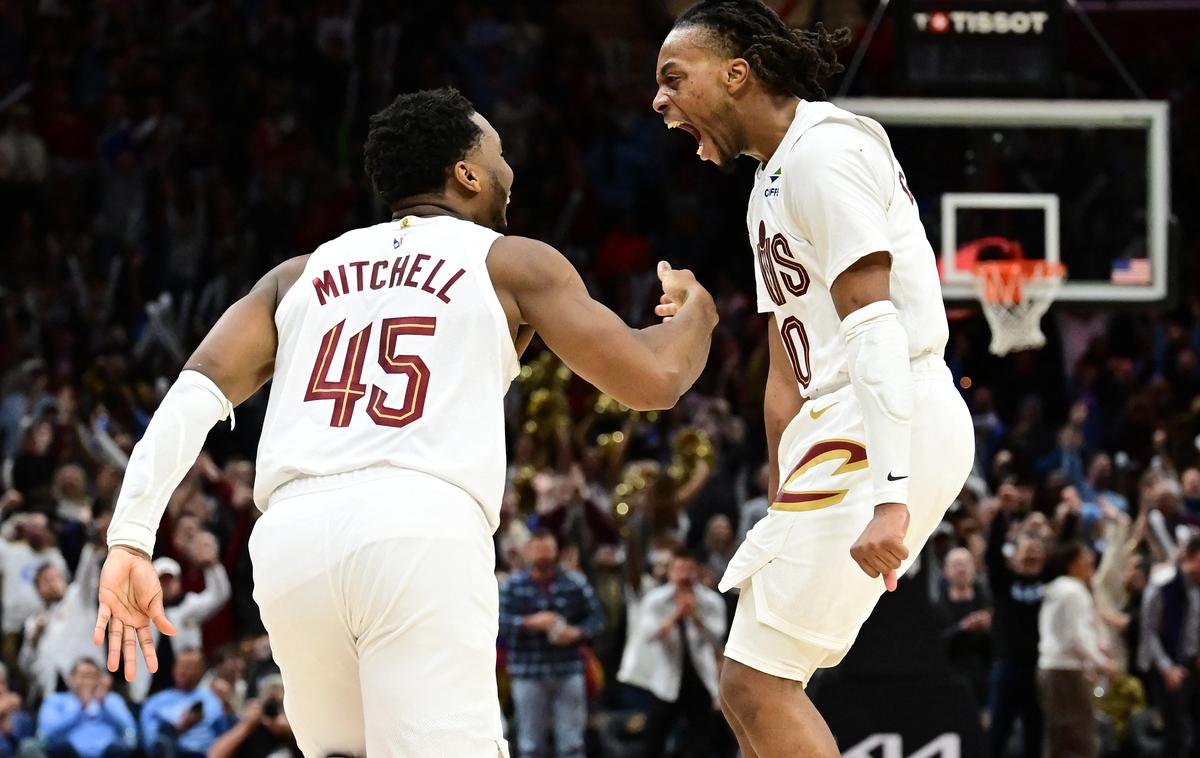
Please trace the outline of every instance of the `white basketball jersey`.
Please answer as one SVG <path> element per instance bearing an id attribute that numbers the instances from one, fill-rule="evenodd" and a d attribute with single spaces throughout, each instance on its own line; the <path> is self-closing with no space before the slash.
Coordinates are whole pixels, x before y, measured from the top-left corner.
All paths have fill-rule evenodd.
<path id="1" fill-rule="evenodd" d="M 949 334 L 935 260 L 903 173 L 880 124 L 825 103 L 801 101 L 791 126 L 772 158 L 758 169 L 748 208 L 747 222 L 751 244 L 755 252 L 758 311 L 774 314 L 802 395 L 810 399 L 848 384 L 845 346 L 839 335 L 840 321 L 829 291 L 837 276 L 861 257 L 880 250 L 892 253 L 890 289 L 914 359 L 927 354 L 942 355 Z"/>
<path id="2" fill-rule="evenodd" d="M 273 491 L 294 478 L 341 473 L 382 464 L 428 473 L 464 489 L 479 502 L 492 528 L 496 528 L 505 475 L 505 443 L 502 408 L 503 398 L 519 366 L 505 315 L 489 276 L 485 259 L 498 233 L 467 221 L 441 216 L 398 220 L 349 232 L 319 247 L 308 259 L 304 272 L 280 302 L 275 318 L 279 342 L 273 382 L 258 454 L 255 501 L 264 511 Z M 405 493 L 397 492 L 398 507 Z"/>

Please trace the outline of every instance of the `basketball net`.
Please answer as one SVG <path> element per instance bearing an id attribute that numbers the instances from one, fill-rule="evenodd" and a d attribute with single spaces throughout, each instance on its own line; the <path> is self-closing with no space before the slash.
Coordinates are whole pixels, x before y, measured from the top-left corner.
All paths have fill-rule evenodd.
<path id="1" fill-rule="evenodd" d="M 1042 348 L 1046 340 L 1040 328 L 1040 321 L 1054 300 L 1066 271 L 1063 265 L 1040 260 L 1017 259 L 989 261 L 976 264 L 973 271 L 976 278 L 977 294 L 992 334 L 989 350 L 995 355 L 1001 356 L 1016 351 Z"/>

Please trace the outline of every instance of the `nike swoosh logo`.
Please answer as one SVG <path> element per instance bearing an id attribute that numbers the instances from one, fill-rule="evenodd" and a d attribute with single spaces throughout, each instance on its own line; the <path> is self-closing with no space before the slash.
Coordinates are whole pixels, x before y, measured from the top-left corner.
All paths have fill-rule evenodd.
<path id="1" fill-rule="evenodd" d="M 822 415 L 835 405 L 841 401 L 836 401 L 834 402 L 819 411 L 815 409 L 810 410 L 810 417 L 815 420 L 819 419 L 821 415 Z"/>
<path id="2" fill-rule="evenodd" d="M 903 480 L 908 478 L 908 475 L 900 476 L 894 476 L 889 472 L 887 475 L 887 480 L 891 482 Z"/>

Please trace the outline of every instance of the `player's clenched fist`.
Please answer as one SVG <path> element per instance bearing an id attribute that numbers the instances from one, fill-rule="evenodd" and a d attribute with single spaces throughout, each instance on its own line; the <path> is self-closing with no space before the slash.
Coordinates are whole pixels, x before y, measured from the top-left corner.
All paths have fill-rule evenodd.
<path id="1" fill-rule="evenodd" d="M 885 577 L 885 586 L 889 592 L 896 589 L 898 579 L 897 572 L 902 563 L 908 556 L 908 551 L 903 541 L 909 525 L 909 514 L 906 505 L 898 503 L 886 503 L 876 506 L 873 518 L 850 549 L 851 556 L 868 576 L 875 578 L 881 576 Z"/>
<path id="2" fill-rule="evenodd" d="M 659 261 L 657 271 L 663 290 L 659 305 L 655 309 L 655 314 L 667 320 L 673 318 L 692 292 L 698 289 L 702 289 L 692 272 L 686 269 L 673 269 L 667 261 Z"/>

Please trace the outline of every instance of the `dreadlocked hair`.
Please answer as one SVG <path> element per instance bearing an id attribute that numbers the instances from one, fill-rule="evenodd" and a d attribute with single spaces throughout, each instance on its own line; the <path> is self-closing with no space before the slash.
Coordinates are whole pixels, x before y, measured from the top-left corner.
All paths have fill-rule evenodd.
<path id="1" fill-rule="evenodd" d="M 791 29 L 774 11 L 759 0 L 703 0 L 688 8 L 677 20 L 674 28 L 701 27 L 711 32 L 727 57 L 740 57 L 747 60 L 756 76 L 770 89 L 810 100 L 825 100 L 826 94 L 821 82 L 845 69 L 837 60 L 837 50 L 849 44 L 851 38 L 850 29 L 840 28 L 831 32 L 819 21 L 811 31 Z"/>

